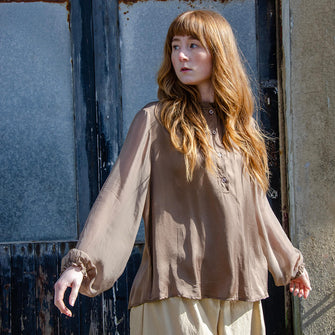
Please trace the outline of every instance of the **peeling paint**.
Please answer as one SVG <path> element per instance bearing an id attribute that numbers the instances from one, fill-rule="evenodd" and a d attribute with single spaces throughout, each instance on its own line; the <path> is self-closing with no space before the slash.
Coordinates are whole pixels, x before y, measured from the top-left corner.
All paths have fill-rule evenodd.
<path id="1" fill-rule="evenodd" d="M 66 4 L 66 8 L 68 12 L 68 16 L 67 21 L 69 24 L 69 29 L 71 32 L 70 17 L 71 9 L 71 5 L 70 0 L 66 0 L 65 2 Z"/>

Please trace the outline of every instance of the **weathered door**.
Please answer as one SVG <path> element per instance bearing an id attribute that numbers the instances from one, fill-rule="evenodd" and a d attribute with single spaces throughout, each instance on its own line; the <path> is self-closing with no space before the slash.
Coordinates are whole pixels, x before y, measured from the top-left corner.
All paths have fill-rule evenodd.
<path id="1" fill-rule="evenodd" d="M 0 60 L 14 57 L 12 40 L 19 42 L 18 36 L 24 32 L 22 43 L 26 43 L 35 62 L 28 63 L 19 71 L 15 69 L 15 58 L 12 66 L 18 76 L 23 73 L 24 87 L 7 87 L 10 100 L 1 95 L 0 105 L 8 114 L 2 113 L 1 128 L 5 135 L 7 155 L 2 155 L 2 167 L 6 182 L 1 185 L 2 196 L 0 231 L 0 325 L 2 334 L 129 334 L 127 302 L 131 284 L 140 261 L 144 235 L 141 226 L 134 250 L 125 272 L 112 289 L 93 299 L 81 296 L 74 309 L 74 318 L 70 319 L 60 315 L 53 305 L 53 285 L 58 276 L 61 257 L 74 245 L 97 194 L 117 157 L 131 121 L 138 110 L 148 102 L 156 99 L 157 88 L 155 78 L 161 59 L 165 35 L 171 20 L 181 12 L 195 8 L 208 8 L 222 13 L 232 25 L 252 79 L 254 91 L 260 93 L 260 109 L 256 116 L 273 135 L 278 135 L 275 0 L 229 0 L 156 1 L 75 0 L 65 1 L 15 3 L 11 1 L 0 1 L 0 38 L 7 43 L 9 49 L 0 51 Z M 268 335 L 290 333 L 285 328 L 284 290 L 275 288 L 270 278 L 270 298 L 263 303 Z M 270 196 L 275 211 L 280 217 L 280 183 L 278 142 L 273 140 L 270 153 L 273 175 Z M 35 81 L 48 78 L 33 90 L 29 85 L 29 79 L 40 67 L 41 71 Z M 22 144 L 23 138 L 15 142 L 10 139 L 22 135 L 22 128 L 29 140 Z M 26 92 L 17 99 L 16 90 Z M 13 83 L 10 71 L 4 72 Z M 53 29 L 57 29 L 54 37 L 50 39 Z M 21 102 L 13 108 L 12 102 Z M 27 27 L 18 27 L 26 22 Z"/>

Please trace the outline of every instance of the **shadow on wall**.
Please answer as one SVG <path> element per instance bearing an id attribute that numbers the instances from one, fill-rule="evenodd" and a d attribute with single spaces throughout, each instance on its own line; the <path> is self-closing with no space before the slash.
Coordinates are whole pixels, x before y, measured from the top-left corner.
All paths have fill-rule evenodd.
<path id="1" fill-rule="evenodd" d="M 303 328 L 305 328 L 309 326 L 319 318 L 329 311 L 331 309 L 335 307 L 335 292 L 334 292 L 327 295 L 318 303 L 305 313 L 304 312 L 302 320 Z M 333 329 L 331 333 L 328 335 L 335 335 L 335 329 Z"/>

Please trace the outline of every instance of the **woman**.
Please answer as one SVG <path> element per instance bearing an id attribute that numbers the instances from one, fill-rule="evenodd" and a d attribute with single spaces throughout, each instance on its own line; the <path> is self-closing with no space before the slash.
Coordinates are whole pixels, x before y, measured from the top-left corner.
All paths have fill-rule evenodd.
<path id="1" fill-rule="evenodd" d="M 163 62 L 158 74 L 158 102 L 147 105 L 137 114 L 130 128 L 120 156 L 94 204 L 77 246 L 63 260 L 63 274 L 55 285 L 55 303 L 62 313 L 72 316 L 62 300 L 67 287 L 72 287 L 69 303 L 73 306 L 79 291 L 87 296 L 93 296 L 111 287 L 123 271 L 132 249 L 141 217 L 144 217 L 146 242 L 140 267 L 133 284 L 129 304 L 131 311 L 131 334 L 265 334 L 260 300 L 267 297 L 267 277 L 269 268 L 277 285 L 290 284 L 290 289 L 295 295 L 307 297 L 311 288 L 301 253 L 292 246 L 272 211 L 266 198 L 268 183 L 268 168 L 264 140 L 252 116 L 254 103 L 249 82 L 241 62 L 231 28 L 223 17 L 211 11 L 197 10 L 181 14 L 172 23 L 167 34 Z"/>

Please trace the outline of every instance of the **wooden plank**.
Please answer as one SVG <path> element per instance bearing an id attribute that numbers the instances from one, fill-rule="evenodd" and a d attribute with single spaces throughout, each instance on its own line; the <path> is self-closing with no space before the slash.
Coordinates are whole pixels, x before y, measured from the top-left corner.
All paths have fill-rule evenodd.
<path id="1" fill-rule="evenodd" d="M 115 323 L 114 321 L 115 332 L 121 334 L 128 334 L 127 330 L 128 326 L 127 324 L 128 318 L 128 296 L 129 298 L 127 287 L 127 268 L 123 275 L 119 279 L 116 285 L 114 285 L 115 295 L 115 300 L 116 298 L 115 304 L 114 317 Z"/>
<path id="2" fill-rule="evenodd" d="M 127 308 L 130 288 L 138 268 L 142 253 L 142 246 L 135 246 L 125 271 L 113 288 L 94 299 L 80 296 L 74 308 L 70 308 L 73 312 L 73 319 L 61 315 L 53 303 L 53 286 L 58 277 L 61 259 L 76 243 L 53 243 L 19 244 L 0 247 L 0 275 L 1 291 L 0 298 L 1 334 L 116 334 L 129 334 L 129 314 Z M 69 289 L 65 298 L 68 302 Z"/>
<path id="3" fill-rule="evenodd" d="M 80 334 L 80 311 L 79 307 L 80 303 L 77 298 L 76 303 L 74 307 L 69 306 L 68 302 L 69 300 L 70 289 L 68 288 L 65 295 L 64 300 L 66 304 L 71 310 L 73 316 L 70 318 L 63 314 L 59 315 L 59 334 L 66 335 L 75 335 Z M 59 242 L 58 259 L 58 273 L 60 273 L 61 267 L 61 260 L 67 253 L 70 249 L 75 247 L 75 242 Z"/>
<path id="4" fill-rule="evenodd" d="M 12 280 L 11 298 L 12 334 L 27 334 L 31 335 L 36 333 L 36 324 L 35 299 L 36 295 L 35 291 L 36 281 L 36 275 L 34 259 L 34 251 L 33 244 L 29 243 L 30 244 L 16 244 L 11 246 L 12 262 L 12 274 L 11 272 Z"/>
<path id="5" fill-rule="evenodd" d="M 37 306 L 36 304 L 37 324 L 37 334 L 49 335 L 58 334 L 58 311 L 54 304 L 54 290 L 53 286 L 57 279 L 58 248 L 56 243 L 40 243 L 35 245 L 35 257 L 36 255 L 35 265 L 37 274 L 36 285 L 36 298 Z"/>
<path id="6" fill-rule="evenodd" d="M 104 299 L 104 334 L 112 335 L 113 334 L 118 334 L 122 335 L 126 334 L 125 330 L 126 326 L 125 326 L 127 319 L 127 296 L 125 290 L 123 289 L 124 283 L 126 277 L 124 273 L 110 290 L 103 293 Z"/>
<path id="7" fill-rule="evenodd" d="M 92 16 L 92 0 L 71 0 L 71 33 L 73 45 L 73 90 L 75 121 L 76 159 L 76 172 L 78 192 L 78 212 L 79 226 L 82 230 L 90 209 L 98 193 L 98 182 L 97 125 L 96 116 L 94 55 L 93 31 Z"/>
<path id="8" fill-rule="evenodd" d="M 103 334 L 103 327 L 102 306 L 102 294 L 94 298 L 90 298 L 82 295 L 80 295 L 80 323 L 81 335 L 98 335 Z"/>
<path id="9" fill-rule="evenodd" d="M 114 312 L 115 306 L 114 308 L 115 298 L 114 290 L 112 287 L 110 290 L 103 292 L 103 324 L 104 334 L 113 334 L 112 332 L 115 327 L 113 327 L 114 323 Z"/>
<path id="10" fill-rule="evenodd" d="M 123 127 L 122 123 L 121 84 L 120 61 L 120 48 L 118 16 L 118 1 L 100 0 L 94 0 L 92 4 L 94 35 L 95 77 L 95 94 L 97 102 L 96 107 L 97 120 L 99 129 L 99 155 L 98 159 L 99 163 L 99 176 L 100 186 L 103 184 L 110 172 L 111 167 L 115 162 L 121 149 L 122 141 L 122 131 Z"/>
<path id="11" fill-rule="evenodd" d="M 3 335 L 7 334 L 11 334 L 11 320 L 10 316 L 11 302 L 11 258 L 10 247 L 7 245 L 2 245 L 0 248 L 0 289 L 1 287 L 0 294 L 0 334 Z"/>
<path id="12" fill-rule="evenodd" d="M 127 277 L 128 289 L 128 293 L 130 293 L 131 286 L 135 277 L 141 262 L 143 252 L 144 244 L 140 243 L 141 244 L 136 244 L 133 249 L 131 256 L 127 265 Z"/>
<path id="13" fill-rule="evenodd" d="M 126 268 L 123 274 L 115 284 L 114 287 L 103 294 L 104 298 L 103 302 L 104 304 L 104 334 L 120 334 L 124 335 L 129 334 L 129 316 L 128 303 L 131 286 L 138 269 L 141 260 L 142 252 L 142 246 L 140 245 L 134 247 Z"/>

